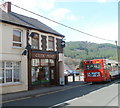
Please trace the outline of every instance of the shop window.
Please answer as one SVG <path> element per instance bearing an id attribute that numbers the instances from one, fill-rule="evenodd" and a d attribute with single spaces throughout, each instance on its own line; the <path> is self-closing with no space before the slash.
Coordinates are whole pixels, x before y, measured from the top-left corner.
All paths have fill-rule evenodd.
<path id="1" fill-rule="evenodd" d="M 20 30 L 13 30 L 13 46 L 16 47 L 22 47 L 22 31 Z"/>
<path id="2" fill-rule="evenodd" d="M 39 49 L 39 34 L 38 33 L 34 33 L 34 37 L 32 39 L 32 48 L 35 49 Z"/>
<path id="3" fill-rule="evenodd" d="M 51 79 L 54 79 L 54 70 L 51 69 Z"/>
<path id="4" fill-rule="evenodd" d="M 39 59 L 32 59 L 32 66 L 39 66 L 40 62 L 39 64 Z"/>
<path id="5" fill-rule="evenodd" d="M 49 36 L 48 39 L 48 49 L 52 51 L 54 51 L 54 37 Z"/>
<path id="6" fill-rule="evenodd" d="M 49 60 L 50 66 L 55 66 L 55 60 L 51 59 Z"/>
<path id="7" fill-rule="evenodd" d="M 0 65 L 0 83 L 4 83 L 15 82 L 19 82 L 20 80 L 19 76 L 20 72 L 20 62 L 1 62 Z"/>
<path id="8" fill-rule="evenodd" d="M 40 84 L 44 84 L 49 83 L 49 70 L 48 63 L 48 59 L 32 59 L 32 83 L 33 85 Z"/>
<path id="9" fill-rule="evenodd" d="M 48 66 L 48 59 L 41 59 L 41 66 Z"/>

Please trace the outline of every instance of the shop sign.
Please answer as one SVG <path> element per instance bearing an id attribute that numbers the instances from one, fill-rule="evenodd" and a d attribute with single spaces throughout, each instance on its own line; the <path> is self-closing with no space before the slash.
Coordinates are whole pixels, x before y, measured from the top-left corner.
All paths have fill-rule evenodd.
<path id="1" fill-rule="evenodd" d="M 56 59 L 56 54 L 48 54 L 36 53 L 32 53 L 32 58 L 43 59 Z"/>

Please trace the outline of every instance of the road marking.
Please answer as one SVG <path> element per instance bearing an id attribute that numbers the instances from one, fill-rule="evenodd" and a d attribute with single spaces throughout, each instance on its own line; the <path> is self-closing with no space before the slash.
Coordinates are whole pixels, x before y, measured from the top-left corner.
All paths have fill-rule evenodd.
<path id="1" fill-rule="evenodd" d="M 22 97 L 22 98 L 10 100 L 0 102 L 0 104 L 1 104 L 14 101 L 22 100 L 27 99 L 32 97 Z"/>
<path id="2" fill-rule="evenodd" d="M 50 107 L 47 108 L 52 108 L 60 106 L 64 106 L 68 103 L 70 102 L 78 99 L 78 97 L 73 99 L 72 99 L 58 104 L 54 105 Z"/>
<path id="3" fill-rule="evenodd" d="M 67 90 L 74 88 L 80 87 L 83 86 L 89 85 L 89 82 L 88 84 L 82 85 L 78 85 L 66 88 L 60 89 L 56 91 L 52 91 L 47 93 L 40 94 L 32 96 L 28 96 L 16 99 L 9 100 L 0 102 L 0 104 L 11 102 L 15 101 L 22 100 L 30 98 L 43 96 L 46 95 L 55 93 Z"/>
<path id="4" fill-rule="evenodd" d="M 60 89 L 56 91 L 52 91 L 47 93 L 40 94 L 32 96 L 21 97 L 21 98 L 9 100 L 0 102 L 0 104 L 11 102 L 15 101 L 24 100 L 29 98 L 38 97 L 46 95 L 55 93 L 67 90 L 74 88 L 80 87 L 88 85 L 90 85 L 90 83 L 84 83 L 84 85 L 78 85 L 66 88 Z M 112 83 L 110 84 L 112 84 L 116 83 L 114 82 Z M 117 82 L 119 82 L 118 80 Z M 107 85 L 106 83 L 105 85 Z M 52 108 L 51 106 L 50 108 Z M 103 85 L 102 84 L 102 86 L 103 86 Z M 72 101 L 72 100 L 71 99 L 71 101 Z"/>
<path id="5" fill-rule="evenodd" d="M 55 107 L 61 107 L 66 106 L 66 104 L 76 100 L 78 99 L 78 97 L 73 99 L 57 104 L 49 107 L 47 108 L 55 108 L 53 107 L 57 108 Z M 92 91 L 91 89 L 89 94 L 93 94 L 94 93 L 98 91 L 99 90 L 96 91 L 96 89 L 92 89 Z M 105 86 L 109 84 L 105 84 L 104 86 L 102 85 L 97 88 L 102 89 L 103 89 L 105 87 L 107 87 Z M 115 81 L 117 82 L 112 82 L 109 86 L 113 85 L 111 84 L 115 84 L 119 82 L 120 82 L 120 81 Z M 101 88 L 102 86 L 103 88 Z M 84 94 L 83 96 L 85 96 Z"/>

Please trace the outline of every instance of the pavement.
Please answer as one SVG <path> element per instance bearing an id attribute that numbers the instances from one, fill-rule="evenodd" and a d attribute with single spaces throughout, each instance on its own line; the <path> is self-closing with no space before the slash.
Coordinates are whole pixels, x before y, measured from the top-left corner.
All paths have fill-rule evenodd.
<path id="1" fill-rule="evenodd" d="M 29 97 L 33 97 L 37 95 L 40 95 L 38 96 L 45 94 L 47 94 L 57 91 L 68 89 L 72 87 L 74 87 L 78 85 L 81 85 L 86 84 L 82 81 L 77 81 L 75 82 L 68 82 L 68 84 L 62 86 L 58 86 L 46 87 L 42 87 L 27 91 L 20 92 L 7 94 L 3 94 L 2 97 L 2 102 L 7 102 L 7 101 L 20 99 Z"/>

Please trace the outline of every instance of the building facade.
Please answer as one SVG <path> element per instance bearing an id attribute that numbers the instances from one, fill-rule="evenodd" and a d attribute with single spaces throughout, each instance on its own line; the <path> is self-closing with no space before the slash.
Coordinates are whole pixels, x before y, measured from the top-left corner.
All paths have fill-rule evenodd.
<path id="1" fill-rule="evenodd" d="M 16 92 L 23 91 L 36 88 L 37 87 L 63 84 L 64 81 L 60 79 L 64 79 L 64 56 L 63 51 L 64 43 L 62 44 L 64 36 L 46 25 L 35 19 L 25 16 L 11 12 L 11 4 L 12 3 L 8 2 L 4 4 L 3 5 L 0 10 L 0 13 L 2 17 L 0 17 L 0 31 L 1 35 L 0 37 L 0 41 L 2 44 L 0 47 L 0 86 L 1 94 Z"/>

